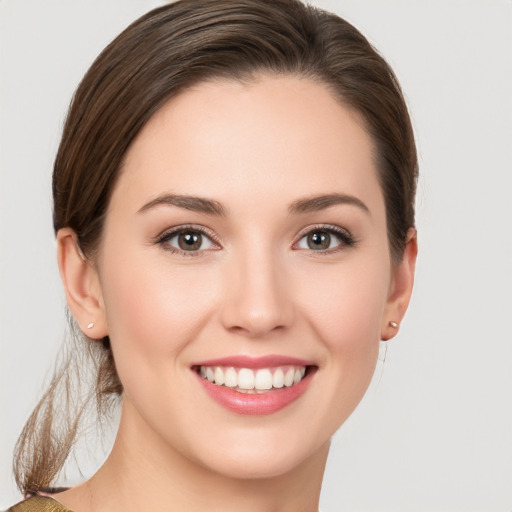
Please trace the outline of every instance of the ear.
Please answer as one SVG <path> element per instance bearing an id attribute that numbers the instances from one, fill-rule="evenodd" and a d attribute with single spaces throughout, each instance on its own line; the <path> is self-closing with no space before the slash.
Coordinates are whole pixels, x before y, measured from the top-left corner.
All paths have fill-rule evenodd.
<path id="1" fill-rule="evenodd" d="M 68 306 L 81 329 L 87 337 L 94 339 L 101 339 L 108 335 L 108 329 L 105 311 L 98 274 L 96 269 L 92 262 L 88 261 L 83 254 L 78 245 L 76 233 L 71 228 L 61 228 L 57 234 L 57 254 L 59 270 L 64 287 Z"/>
<path id="2" fill-rule="evenodd" d="M 383 318 L 383 324 L 381 328 L 381 339 L 386 341 L 394 337 L 397 333 L 398 329 L 407 309 L 412 292 L 414 280 L 415 267 L 417 255 L 417 234 L 415 228 L 410 228 L 407 235 L 407 240 L 402 260 L 393 267 L 388 298 Z"/>

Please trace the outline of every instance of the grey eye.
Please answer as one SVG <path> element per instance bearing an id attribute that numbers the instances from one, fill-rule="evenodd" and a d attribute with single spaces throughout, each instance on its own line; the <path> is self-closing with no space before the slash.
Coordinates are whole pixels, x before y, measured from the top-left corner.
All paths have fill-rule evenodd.
<path id="1" fill-rule="evenodd" d="M 329 230 L 315 229 L 306 234 L 298 241 L 297 246 L 300 249 L 305 249 L 315 251 L 324 251 L 338 247 L 346 243 L 341 234 L 338 234 Z"/>
<path id="2" fill-rule="evenodd" d="M 321 232 L 309 233 L 306 238 L 308 247 L 313 250 L 324 250 L 329 248 L 331 244 L 331 236 L 329 233 Z"/>
<path id="3" fill-rule="evenodd" d="M 180 250 L 189 252 L 194 251 L 206 250 L 213 247 L 213 242 L 206 236 L 199 231 L 187 230 L 175 234 L 168 239 L 167 243 L 173 247 Z"/>

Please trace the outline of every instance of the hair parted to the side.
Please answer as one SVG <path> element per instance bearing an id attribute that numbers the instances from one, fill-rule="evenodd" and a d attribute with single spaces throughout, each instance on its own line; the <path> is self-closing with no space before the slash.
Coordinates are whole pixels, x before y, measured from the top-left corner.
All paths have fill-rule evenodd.
<path id="1" fill-rule="evenodd" d="M 294 0 L 182 0 L 151 11 L 133 23 L 102 52 L 85 75 L 74 96 L 67 117 L 53 171 L 54 230 L 69 227 L 75 231 L 80 249 L 93 264 L 100 243 L 107 208 L 128 148 L 143 126 L 169 99 L 197 83 L 215 78 L 244 81 L 256 80 L 259 74 L 293 75 L 327 84 L 335 97 L 359 114 L 374 143 L 376 166 L 385 201 L 390 252 L 393 262 L 399 262 L 406 243 L 408 229 L 414 226 L 414 204 L 417 176 L 417 159 L 413 133 L 407 109 L 398 83 L 390 67 L 359 31 L 340 17 Z M 89 403 L 96 401 L 99 413 L 105 412 L 112 399 L 122 394 L 122 386 L 117 376 L 108 337 L 100 343 L 75 332 L 78 344 L 68 349 L 68 356 L 57 371 L 48 389 L 28 421 L 18 442 L 15 457 L 15 479 L 23 494 L 32 494 L 51 486 L 55 481 L 80 431 L 79 420 Z M 82 390 L 75 396 L 83 364 L 95 371 L 95 389 Z"/>

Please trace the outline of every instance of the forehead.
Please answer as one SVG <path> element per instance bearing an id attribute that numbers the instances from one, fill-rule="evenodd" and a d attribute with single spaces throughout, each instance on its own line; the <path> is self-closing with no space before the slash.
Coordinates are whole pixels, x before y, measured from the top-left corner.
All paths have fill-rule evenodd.
<path id="1" fill-rule="evenodd" d="M 381 201 L 373 154 L 373 144 L 357 113 L 337 100 L 326 86 L 313 80 L 289 76 L 263 76 L 246 83 L 221 80 L 201 83 L 173 98 L 153 116 L 137 137 L 127 153 L 120 178 L 114 194 L 131 197 L 135 201 L 144 201 L 163 192 L 198 195 L 223 200 L 240 200 L 244 204 L 272 198 L 293 201 L 295 196 L 335 191 L 357 195 L 368 201 Z"/>

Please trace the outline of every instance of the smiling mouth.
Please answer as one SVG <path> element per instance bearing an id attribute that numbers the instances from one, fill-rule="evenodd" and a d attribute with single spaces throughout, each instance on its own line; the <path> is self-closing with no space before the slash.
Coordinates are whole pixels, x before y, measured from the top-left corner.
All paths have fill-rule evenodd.
<path id="1" fill-rule="evenodd" d="M 305 376 L 312 371 L 313 367 L 301 365 L 286 365 L 282 366 L 255 369 L 247 368 L 240 368 L 229 366 L 199 366 L 194 368 L 201 378 L 217 386 L 225 387 L 237 392 L 249 394 L 263 394 L 284 388 L 290 388 L 300 383 Z"/>

